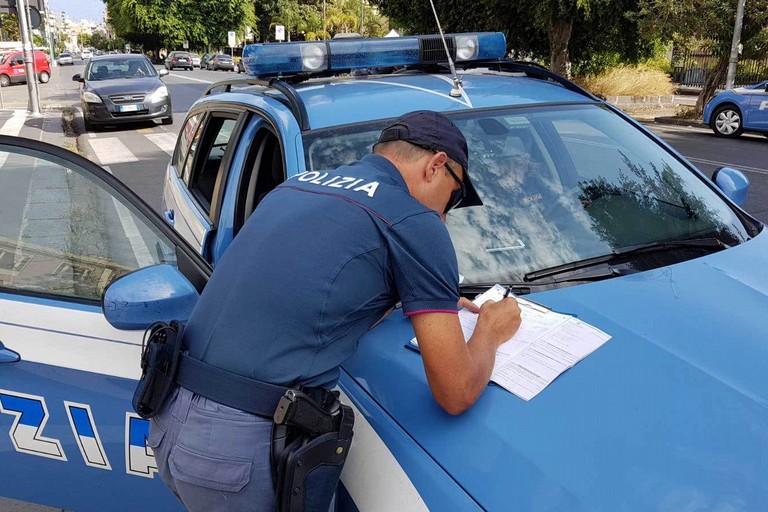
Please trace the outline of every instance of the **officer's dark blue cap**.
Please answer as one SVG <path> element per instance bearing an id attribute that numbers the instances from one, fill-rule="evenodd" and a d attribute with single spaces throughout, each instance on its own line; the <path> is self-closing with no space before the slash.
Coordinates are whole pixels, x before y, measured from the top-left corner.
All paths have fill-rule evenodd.
<path id="1" fill-rule="evenodd" d="M 444 115 L 434 111 L 423 110 L 408 113 L 396 119 L 382 130 L 378 143 L 401 140 L 435 152 L 445 152 L 449 158 L 461 165 L 464 170 L 463 180 L 466 191 L 465 197 L 455 208 L 470 206 L 479 206 L 483 204 L 470 179 L 468 171 L 468 148 L 466 140 L 463 134 L 453 122 Z"/>

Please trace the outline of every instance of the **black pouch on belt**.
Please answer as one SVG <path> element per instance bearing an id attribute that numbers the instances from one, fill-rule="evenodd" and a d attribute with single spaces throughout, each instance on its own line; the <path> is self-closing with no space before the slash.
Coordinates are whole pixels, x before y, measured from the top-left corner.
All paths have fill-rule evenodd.
<path id="1" fill-rule="evenodd" d="M 284 435 L 285 447 L 272 453 L 275 472 L 277 511 L 282 512 L 327 512 L 337 487 L 350 447 L 353 434 L 354 414 L 352 409 L 338 401 L 338 392 L 329 392 L 323 404 L 317 404 L 298 390 L 288 390 L 275 413 L 274 443 L 276 435 Z"/>
<path id="2" fill-rule="evenodd" d="M 159 412 L 173 389 L 175 375 L 178 367 L 179 358 L 182 350 L 181 343 L 183 331 L 183 325 L 173 320 L 170 324 L 159 322 L 154 324 L 146 331 L 142 349 L 141 366 L 142 374 L 134 394 L 132 402 L 133 408 L 142 418 L 149 419 Z"/>

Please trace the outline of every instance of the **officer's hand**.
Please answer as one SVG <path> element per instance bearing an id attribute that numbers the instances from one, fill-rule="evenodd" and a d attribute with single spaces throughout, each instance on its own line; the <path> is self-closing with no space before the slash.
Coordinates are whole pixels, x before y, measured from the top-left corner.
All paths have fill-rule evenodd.
<path id="1" fill-rule="evenodd" d="M 462 309 L 462 308 L 466 309 L 471 312 L 476 314 L 480 312 L 480 307 L 467 298 L 462 296 L 457 303 L 458 309 Z"/>
<path id="2" fill-rule="evenodd" d="M 480 332 L 482 336 L 490 341 L 497 347 L 504 342 L 511 338 L 519 329 L 521 322 L 521 311 L 515 298 L 509 297 L 496 302 L 489 300 L 481 306 L 476 328 L 475 333 Z"/>

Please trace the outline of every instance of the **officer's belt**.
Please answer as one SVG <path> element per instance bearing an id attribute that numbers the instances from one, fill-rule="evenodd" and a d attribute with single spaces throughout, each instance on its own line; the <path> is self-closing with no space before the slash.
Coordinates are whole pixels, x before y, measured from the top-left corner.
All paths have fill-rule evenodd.
<path id="1" fill-rule="evenodd" d="M 272 418 L 278 406 L 280 400 L 289 388 L 272 384 L 242 376 L 216 367 L 181 353 L 178 371 L 175 378 L 177 384 L 199 395 L 224 405 L 260 416 Z"/>

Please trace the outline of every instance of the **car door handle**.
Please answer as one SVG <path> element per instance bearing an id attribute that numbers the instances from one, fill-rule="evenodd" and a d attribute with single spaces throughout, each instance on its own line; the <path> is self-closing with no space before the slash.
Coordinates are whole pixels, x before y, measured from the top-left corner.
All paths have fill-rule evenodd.
<path id="1" fill-rule="evenodd" d="M 0 363 L 11 363 L 20 361 L 20 355 L 16 352 L 5 347 L 1 341 L 0 343 Z"/>
<path id="2" fill-rule="evenodd" d="M 168 222 L 172 227 L 174 224 L 174 210 L 170 209 L 171 210 L 165 210 L 164 213 L 164 217 L 167 223 Z"/>

